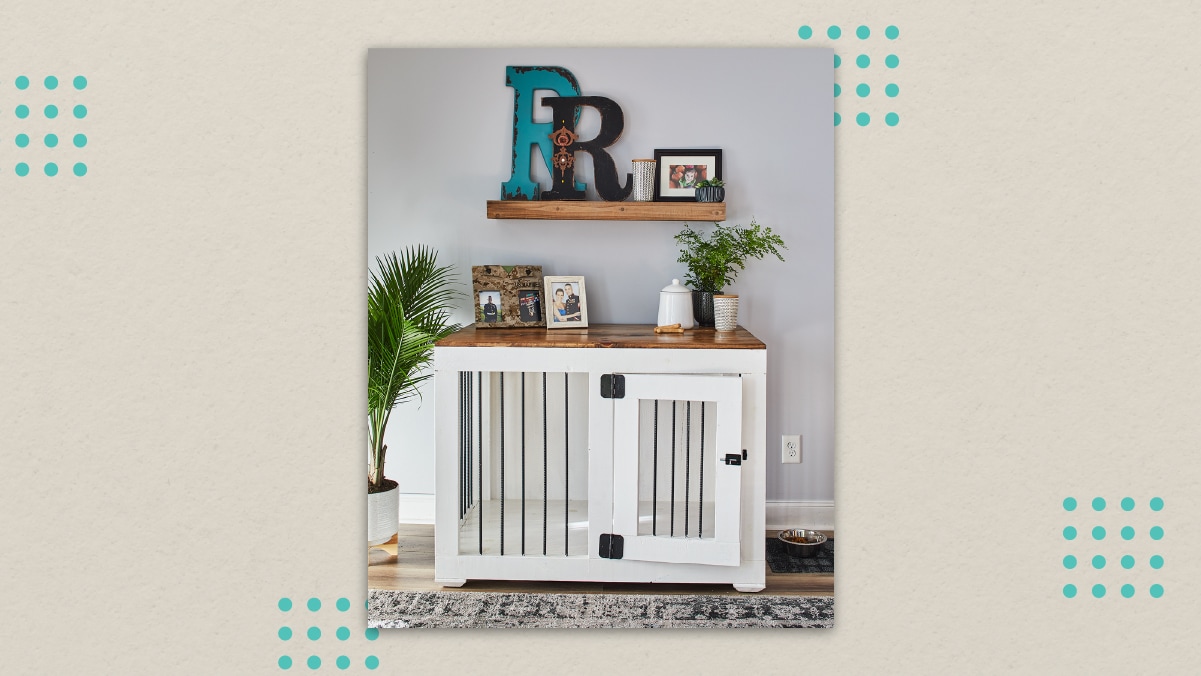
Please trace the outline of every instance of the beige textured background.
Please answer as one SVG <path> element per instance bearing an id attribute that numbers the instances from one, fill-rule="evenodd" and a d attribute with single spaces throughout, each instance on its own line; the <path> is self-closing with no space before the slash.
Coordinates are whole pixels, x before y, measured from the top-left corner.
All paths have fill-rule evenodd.
<path id="1" fill-rule="evenodd" d="M 319 624 L 326 672 L 337 654 L 380 657 L 382 673 L 597 673 L 612 659 L 654 673 L 795 672 L 799 653 L 825 669 L 856 673 L 1058 671 L 1186 673 L 1201 662 L 1195 634 L 1201 303 L 1196 69 L 1201 58 L 1201 10 L 1186 2 L 1144 3 L 922 2 L 905 6 L 789 2 L 585 5 L 526 1 L 519 10 L 492 3 L 198 3 L 176 10 L 155 3 L 9 2 L 0 18 L 0 570 L 0 670 L 9 673 L 276 673 L 279 654 L 308 655 L 302 628 Z M 361 637 L 364 572 L 361 450 L 365 179 L 364 66 L 369 45 L 798 45 L 801 24 L 843 26 L 838 171 L 838 627 L 832 631 L 660 632 L 387 632 L 372 643 Z M 58 74 L 60 99 L 77 72 L 88 76 L 87 149 L 16 149 L 12 136 L 45 122 L 15 120 L 13 106 L 49 102 L 40 78 Z M 878 70 L 884 25 L 900 27 L 896 128 L 878 123 L 888 102 L 873 93 L 871 127 L 854 127 L 854 25 L 871 25 Z M 1151 551 L 1144 538 L 1125 546 L 1111 534 L 1124 522 L 1165 527 L 1163 571 L 1064 571 L 1062 555 Z M 49 157 L 87 159 L 89 176 L 45 178 L 38 169 Z M 1106 542 L 1064 544 L 1061 528 L 1111 524 Z M 1106 598 L 1062 598 L 1064 582 L 1111 584 Z M 326 603 L 310 620 L 299 603 L 312 595 Z M 339 622 L 356 627 L 354 639 L 334 646 Z M 1128 518 L 1114 511 L 1125 494 L 1140 500 Z M 1096 494 L 1112 506 L 1094 519 L 1086 504 Z M 1126 578 L 1140 585 L 1134 600 L 1115 593 Z M 284 623 L 299 629 L 288 647 L 275 636 Z M 339 617 L 332 600 L 344 595 L 357 607 Z M 1168 502 L 1154 518 L 1144 505 L 1153 494 Z M 1069 494 L 1083 503 L 1073 516 L 1059 506 Z M 288 615 L 274 605 L 284 595 L 299 602 Z M 11 84 L 22 73 L 35 82 L 25 94 Z M 11 168 L 23 159 L 35 167 L 23 180 Z M 1155 580 L 1167 589 L 1158 601 L 1144 591 Z"/>

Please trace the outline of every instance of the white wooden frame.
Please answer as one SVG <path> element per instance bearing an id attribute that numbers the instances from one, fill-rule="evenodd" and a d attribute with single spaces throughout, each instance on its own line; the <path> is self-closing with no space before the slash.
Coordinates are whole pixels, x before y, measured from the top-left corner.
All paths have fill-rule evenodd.
<path id="1" fill-rule="evenodd" d="M 766 414 L 766 349 L 720 349 L 521 347 L 439 347 L 435 349 L 436 483 L 435 554 L 435 581 L 444 586 L 459 586 L 469 579 L 701 583 L 731 583 L 738 591 L 755 592 L 763 589 L 765 580 L 764 541 L 765 526 Z M 600 534 L 611 532 L 614 517 L 613 400 L 600 397 L 601 376 L 609 373 L 640 374 L 723 374 L 740 376 L 742 405 L 741 446 L 749 451 L 740 471 L 739 565 L 712 565 L 600 558 Z M 459 552 L 458 477 L 458 371 L 492 371 L 501 363 L 505 371 L 588 373 L 588 551 L 566 557 L 530 557 Z M 491 404 L 485 387 L 483 416 L 489 417 Z M 491 438 L 483 435 L 484 459 L 489 457 Z"/>

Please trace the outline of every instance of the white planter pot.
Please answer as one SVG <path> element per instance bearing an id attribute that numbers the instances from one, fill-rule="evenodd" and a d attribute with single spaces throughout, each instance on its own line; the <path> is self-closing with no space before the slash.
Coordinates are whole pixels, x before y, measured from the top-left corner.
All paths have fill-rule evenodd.
<path id="1" fill-rule="evenodd" d="M 369 546 L 383 544 L 392 538 L 398 532 L 399 514 L 399 485 L 385 478 L 385 482 L 390 483 L 393 487 L 387 491 L 368 494 L 368 530 L 367 537 Z"/>
<path id="2" fill-rule="evenodd" d="M 736 330 L 739 299 L 737 295 L 721 294 L 715 294 L 713 298 L 715 325 L 716 332 L 730 332 Z"/>

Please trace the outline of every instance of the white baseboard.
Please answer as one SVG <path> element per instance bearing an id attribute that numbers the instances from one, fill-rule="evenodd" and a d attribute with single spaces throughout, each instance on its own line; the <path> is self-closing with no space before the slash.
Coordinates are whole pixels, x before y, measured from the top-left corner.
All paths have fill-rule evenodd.
<path id="1" fill-rule="evenodd" d="M 399 494 L 399 522 L 403 524 L 435 524 L 435 496 L 431 494 L 403 494 Z"/>
<path id="2" fill-rule="evenodd" d="M 797 528 L 804 528 L 814 530 L 834 530 L 834 501 L 767 501 L 766 506 L 766 529 L 771 530 L 781 530 Z"/>
<path id="3" fill-rule="evenodd" d="M 770 530 L 780 530 L 803 527 L 818 530 L 834 530 L 834 501 L 767 501 L 766 506 L 766 528 Z M 409 524 L 433 524 L 435 515 L 435 496 L 431 494 L 400 494 L 399 522 Z"/>

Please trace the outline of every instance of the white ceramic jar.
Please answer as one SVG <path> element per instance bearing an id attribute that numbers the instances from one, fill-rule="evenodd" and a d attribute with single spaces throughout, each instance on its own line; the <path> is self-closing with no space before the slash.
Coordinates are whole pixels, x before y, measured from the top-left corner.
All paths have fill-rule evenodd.
<path id="1" fill-rule="evenodd" d="M 692 292 L 681 284 L 678 279 L 673 279 L 671 284 L 661 290 L 658 315 L 658 325 L 663 326 L 677 323 L 684 329 L 691 329 L 694 325 L 694 321 L 692 305 Z"/>

